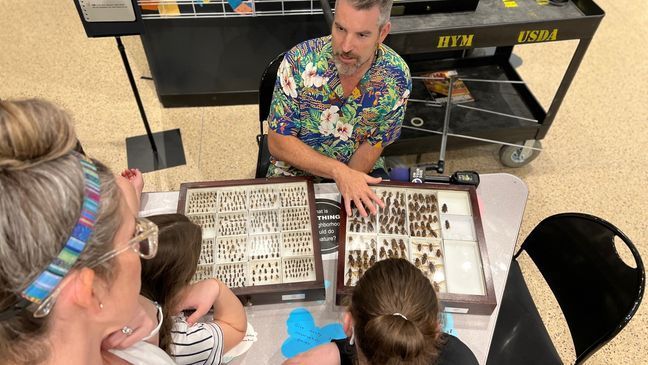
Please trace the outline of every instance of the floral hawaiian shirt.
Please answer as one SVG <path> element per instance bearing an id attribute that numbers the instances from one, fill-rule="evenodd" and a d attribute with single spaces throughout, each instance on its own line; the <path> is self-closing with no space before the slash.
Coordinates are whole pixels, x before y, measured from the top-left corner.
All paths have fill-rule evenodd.
<path id="1" fill-rule="evenodd" d="M 347 164 L 354 153 L 364 141 L 374 146 L 385 147 L 399 138 L 407 100 L 411 90 L 411 80 L 409 70 L 403 59 L 389 47 L 381 44 L 378 48 L 374 61 L 350 96 L 346 98 L 333 59 L 331 35 L 301 43 L 286 53 L 279 68 L 268 119 L 270 128 L 279 134 L 295 136 L 318 152 Z M 272 157 L 267 176 L 302 175 L 306 173 Z M 375 164 L 374 169 L 385 167 L 382 156 Z"/>

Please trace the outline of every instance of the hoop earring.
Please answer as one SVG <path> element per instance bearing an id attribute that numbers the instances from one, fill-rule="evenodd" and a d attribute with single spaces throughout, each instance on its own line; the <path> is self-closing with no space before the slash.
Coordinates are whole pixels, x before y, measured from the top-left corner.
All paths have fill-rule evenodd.
<path id="1" fill-rule="evenodd" d="M 355 343 L 355 334 L 352 328 L 352 334 L 350 339 L 349 344 L 353 346 Z"/>

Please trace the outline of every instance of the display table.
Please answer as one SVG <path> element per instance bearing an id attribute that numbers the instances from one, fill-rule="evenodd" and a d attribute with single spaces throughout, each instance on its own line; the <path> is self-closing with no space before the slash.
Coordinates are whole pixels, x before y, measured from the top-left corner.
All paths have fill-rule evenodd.
<path id="1" fill-rule="evenodd" d="M 481 184 L 477 190 L 494 287 L 498 304 L 502 298 L 508 272 L 518 235 L 528 194 L 528 190 L 524 182 L 511 174 L 481 174 Z M 300 328 L 302 340 L 308 338 L 310 333 L 312 338 L 319 336 L 321 327 L 342 320 L 343 307 L 335 306 L 336 259 L 326 255 L 323 262 L 324 276 L 327 283 L 326 300 L 321 302 L 307 302 L 252 306 L 246 307 L 247 317 L 257 334 L 257 340 L 249 351 L 232 362 L 234 364 L 280 364 L 285 358 L 282 353 L 282 346 L 288 337 L 287 321 L 292 311 L 298 308 L 304 308 L 311 314 L 314 321 L 312 328 Z M 457 336 L 471 349 L 481 364 L 485 365 L 499 310 L 499 304 L 491 315 L 452 314 L 453 326 Z M 142 215 L 162 214 L 176 212 L 178 197 L 178 192 L 162 192 L 158 193 L 144 193 L 142 197 Z M 316 186 L 315 193 L 329 195 L 336 190 L 334 184 L 321 184 Z"/>

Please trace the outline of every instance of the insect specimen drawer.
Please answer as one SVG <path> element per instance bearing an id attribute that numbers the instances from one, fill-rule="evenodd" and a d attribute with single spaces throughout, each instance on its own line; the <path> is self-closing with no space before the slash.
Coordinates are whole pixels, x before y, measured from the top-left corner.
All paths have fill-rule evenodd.
<path id="1" fill-rule="evenodd" d="M 340 242 L 338 260 L 336 303 L 340 303 L 342 298 L 350 293 L 363 273 L 378 261 L 390 258 L 402 258 L 408 260 L 422 271 L 437 291 L 443 309 L 448 312 L 490 314 L 496 306 L 495 297 L 475 187 L 435 184 L 389 183 L 380 184 L 372 189 L 385 204 L 384 208 L 379 208 L 376 215 L 361 217 L 355 208 L 349 217 L 342 211 L 342 221 L 340 227 Z"/>
<path id="2" fill-rule="evenodd" d="M 218 278 L 229 286 L 244 304 L 261 304 L 303 300 L 308 301 L 323 300 L 325 296 L 322 267 L 315 209 L 314 189 L 311 181 L 306 178 L 275 178 L 263 179 L 182 183 L 177 210 L 202 227 L 203 241 L 198 265 L 194 281 L 210 278 Z"/>

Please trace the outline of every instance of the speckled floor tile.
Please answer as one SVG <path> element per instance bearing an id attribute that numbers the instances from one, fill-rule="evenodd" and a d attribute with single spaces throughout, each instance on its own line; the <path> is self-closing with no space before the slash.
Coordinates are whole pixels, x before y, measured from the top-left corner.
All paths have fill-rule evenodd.
<path id="1" fill-rule="evenodd" d="M 527 183 L 530 193 L 520 234 L 521 240 L 545 217 L 559 212 L 574 211 L 597 215 L 615 224 L 634 241 L 643 257 L 648 260 L 647 202 L 648 128 L 648 51 L 644 39 L 648 23 L 648 7 L 645 2 L 630 0 L 598 0 L 606 13 L 552 126 L 543 142 L 544 150 L 533 163 L 518 169 L 503 168 L 497 160 L 498 146 L 487 146 L 447 152 L 447 171 L 470 169 L 482 172 L 507 172 L 519 176 Z M 0 4 L 0 45 L 0 98 L 41 97 L 54 101 L 68 110 L 74 118 L 78 135 L 89 154 L 103 161 L 117 172 L 126 166 L 125 137 L 144 134 L 139 114 L 113 38 L 87 39 L 72 1 L 34 2 L 3 0 Z M 258 132 L 257 106 L 164 109 L 157 99 L 153 82 L 139 77 L 151 76 L 139 37 L 125 37 L 124 41 L 153 131 L 181 128 L 187 165 L 145 174 L 147 191 L 176 190 L 183 181 L 237 179 L 254 177 L 257 152 L 255 137 Z M 542 104 L 547 108 L 576 45 L 575 41 L 518 46 L 514 51 L 523 61 L 518 70 Z M 648 311 L 644 303 L 630 323 L 619 335 L 591 358 L 587 364 L 648 364 Z M 573 362 L 574 354 L 569 334 L 557 307 L 541 278 L 528 261 L 522 261 L 522 268 L 554 342 L 566 363 Z M 436 152 L 422 155 L 422 162 L 438 159 Z M 402 159 L 413 164 L 414 156 Z"/>

